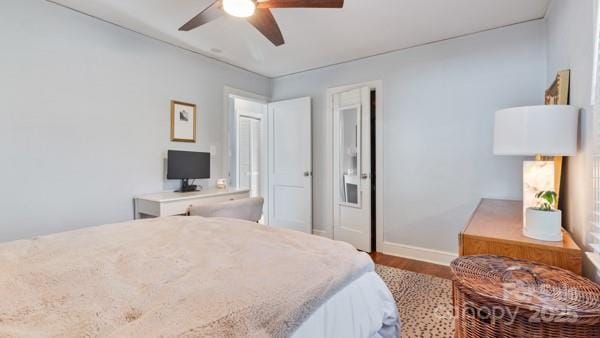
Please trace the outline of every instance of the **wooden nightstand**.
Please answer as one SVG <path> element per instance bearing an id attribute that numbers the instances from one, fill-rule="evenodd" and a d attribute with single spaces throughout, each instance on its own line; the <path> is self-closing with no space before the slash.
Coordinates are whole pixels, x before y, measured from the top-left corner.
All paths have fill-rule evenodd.
<path id="1" fill-rule="evenodd" d="M 549 242 L 532 239 L 522 235 L 522 201 L 483 199 L 473 214 L 470 220 L 459 235 L 459 256 L 489 254 L 525 259 L 559 267 L 581 275 L 582 271 L 582 251 L 574 241 L 568 232 L 563 229 L 563 242 Z"/>

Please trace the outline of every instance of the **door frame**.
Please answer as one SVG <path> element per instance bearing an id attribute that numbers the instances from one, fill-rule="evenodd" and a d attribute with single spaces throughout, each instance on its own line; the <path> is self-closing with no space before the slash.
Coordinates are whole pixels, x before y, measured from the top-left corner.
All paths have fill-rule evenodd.
<path id="1" fill-rule="evenodd" d="M 252 101 L 267 105 L 271 100 L 266 96 L 265 96 L 231 87 L 225 85 L 223 93 L 223 129 L 222 127 L 223 134 L 223 152 L 228 156 L 223 156 L 222 162 L 223 172 L 229 177 L 231 170 L 229 160 L 232 155 L 230 152 L 231 151 L 230 136 L 231 132 L 229 123 L 230 121 L 230 114 L 234 116 L 236 114 L 232 110 L 233 108 L 230 104 L 230 97 L 238 97 L 245 100 Z M 265 115 L 265 119 L 269 118 Z"/>
<path id="2" fill-rule="evenodd" d="M 233 124 L 237 124 L 238 122 L 234 108 L 230 103 L 230 98 L 239 98 L 244 100 L 256 102 L 262 104 L 266 107 L 270 101 L 269 97 L 227 86 L 224 86 L 223 95 L 223 118 L 222 137 L 223 147 L 222 166 L 224 175 L 226 175 L 229 187 L 231 183 L 231 175 L 230 160 L 232 156 L 232 144 L 230 144 L 231 135 L 232 131 L 230 127 L 230 115 L 234 118 Z M 269 184 L 268 179 L 268 155 L 267 158 L 267 172 L 262 185 L 267 187 L 263 191 L 264 205 L 263 210 L 264 222 L 267 226 L 269 223 L 269 193 L 268 188 Z M 264 126 L 262 142 L 264 147 L 264 151 L 268 154 L 268 136 L 267 132 L 268 120 L 268 111 L 263 111 L 261 128 Z M 235 150 L 237 153 L 237 135 L 233 135 L 235 138 Z"/>
<path id="3" fill-rule="evenodd" d="M 376 191 L 375 195 L 376 201 L 376 249 L 380 251 L 383 250 L 384 242 L 384 211 L 383 207 L 384 191 L 383 176 L 384 178 L 384 161 L 383 156 L 384 152 L 383 135 L 383 118 L 384 114 L 383 99 L 383 80 L 374 80 L 365 82 L 328 88 L 326 92 L 327 106 L 327 112 L 326 121 L 328 128 L 331 132 L 330 143 L 330 148 L 331 154 L 335 153 L 333 148 L 335 143 L 333 130 L 334 126 L 333 119 L 334 113 L 333 96 L 336 94 L 359 88 L 366 87 L 376 91 L 376 119 L 375 123 L 376 137 L 375 151 L 376 161 Z M 336 205 L 334 196 L 332 195 L 331 207 L 332 207 L 330 231 L 324 232 L 313 232 L 316 234 L 333 239 L 333 215 Z M 331 191 L 334 193 L 333 168 L 335 168 L 332 161 L 329 168 L 332 175 L 331 186 Z"/>

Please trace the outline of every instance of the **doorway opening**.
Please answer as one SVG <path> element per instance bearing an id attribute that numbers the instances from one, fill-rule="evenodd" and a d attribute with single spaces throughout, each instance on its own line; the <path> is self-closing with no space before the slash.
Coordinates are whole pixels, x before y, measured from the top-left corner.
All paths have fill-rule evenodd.
<path id="1" fill-rule="evenodd" d="M 311 101 L 310 97 L 305 97 L 274 102 L 270 102 L 266 97 L 229 87 L 224 87 L 224 125 L 223 142 L 228 153 L 222 157 L 229 188 L 236 190 L 248 190 L 251 196 L 264 197 L 262 224 L 275 227 L 288 228 L 308 233 L 312 233 L 312 174 Z M 278 203 L 273 203 L 276 196 Z"/>
<path id="2" fill-rule="evenodd" d="M 261 146 L 261 137 L 263 131 L 261 127 L 261 117 L 257 116 L 252 116 L 240 114 L 238 117 L 237 132 L 237 166 L 236 175 L 237 187 L 240 189 L 250 189 L 250 197 L 258 197 L 263 195 L 261 189 L 261 182 L 266 179 L 260 168 L 261 157 L 264 150 Z"/>
<path id="3" fill-rule="evenodd" d="M 267 125 L 267 103 L 238 95 L 230 94 L 228 98 L 229 102 L 230 127 L 229 154 L 229 186 L 238 189 L 248 189 L 251 197 L 262 197 L 266 200 L 263 215 L 268 215 L 268 176 L 267 171 L 268 149 L 266 133 Z M 260 223 L 267 224 L 267 220 L 264 216 Z"/>

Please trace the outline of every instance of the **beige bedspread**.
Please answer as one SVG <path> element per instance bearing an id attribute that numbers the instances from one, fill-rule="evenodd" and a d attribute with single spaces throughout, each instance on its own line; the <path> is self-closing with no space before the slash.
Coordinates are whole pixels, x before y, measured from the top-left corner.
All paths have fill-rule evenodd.
<path id="1" fill-rule="evenodd" d="M 290 335 L 309 315 L 329 297 L 363 273 L 373 269 L 372 262 L 368 256 L 353 249 L 350 245 L 296 232 L 275 229 L 239 220 L 192 217 L 171 217 L 102 226 L 0 245 L 0 336 L 30 337 L 41 336 L 81 337 L 85 336 L 140 337 L 196 336 L 200 337 L 269 336 L 281 337 Z"/>

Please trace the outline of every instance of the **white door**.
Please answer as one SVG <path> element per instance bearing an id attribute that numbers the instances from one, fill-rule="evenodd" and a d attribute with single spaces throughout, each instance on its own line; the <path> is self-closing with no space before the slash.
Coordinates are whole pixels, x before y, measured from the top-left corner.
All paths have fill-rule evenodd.
<path id="1" fill-rule="evenodd" d="M 251 130 L 251 140 L 250 144 L 251 162 L 249 173 L 250 179 L 250 197 L 257 197 L 262 195 L 261 190 L 261 180 L 260 173 L 261 151 L 261 121 L 256 119 L 251 119 L 250 132 Z"/>
<path id="2" fill-rule="evenodd" d="M 371 117 L 370 92 L 369 87 L 364 87 L 334 94 L 332 100 L 334 128 L 333 132 L 334 140 L 334 239 L 348 242 L 361 251 L 371 252 L 371 149 L 370 131 Z"/>
<path id="3" fill-rule="evenodd" d="M 272 103 L 268 105 L 268 112 L 269 190 L 269 225 L 305 232 L 312 233 L 312 174 L 311 119 L 311 97 L 302 98 Z"/>
<path id="4" fill-rule="evenodd" d="M 238 129 L 237 162 L 238 167 L 237 170 L 237 176 L 236 180 L 239 189 L 250 189 L 250 168 L 252 159 L 251 156 L 251 120 L 247 118 L 239 118 L 237 131 Z"/>

